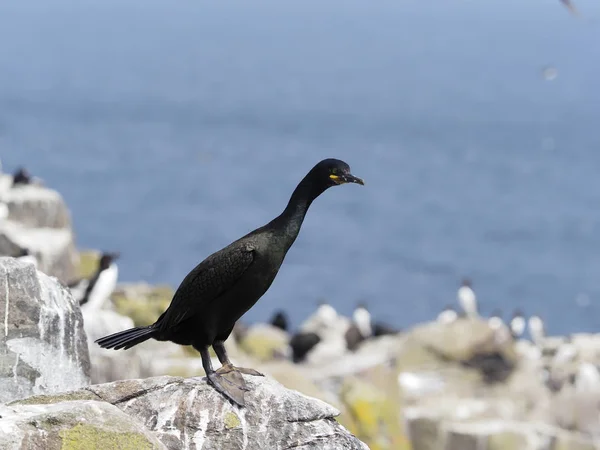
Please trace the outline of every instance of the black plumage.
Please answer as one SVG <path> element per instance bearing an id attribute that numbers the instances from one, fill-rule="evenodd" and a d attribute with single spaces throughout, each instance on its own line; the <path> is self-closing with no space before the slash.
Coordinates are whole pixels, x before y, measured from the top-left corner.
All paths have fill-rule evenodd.
<path id="1" fill-rule="evenodd" d="M 126 349 L 152 338 L 161 341 L 170 341 L 182 345 L 191 345 L 200 352 L 208 381 L 221 393 L 240 405 L 244 405 L 243 392 L 246 388 L 239 373 L 261 375 L 254 370 L 234 367 L 229 360 L 224 345 L 237 320 L 255 304 L 271 285 L 288 251 L 297 237 L 306 213 L 314 199 L 330 187 L 346 183 L 365 184 L 351 174 L 347 163 L 334 159 L 326 159 L 314 166 L 297 186 L 283 212 L 269 223 L 255 230 L 208 257 L 194 268 L 183 280 L 177 290 L 168 309 L 151 326 L 135 328 L 104 337 L 96 341 L 102 348 Z M 208 349 L 211 345 L 223 366 L 217 371 L 213 369 Z M 233 382 L 224 376 L 229 374 L 235 377 Z M 224 383 L 230 386 L 227 390 Z"/>
<path id="2" fill-rule="evenodd" d="M 32 182 L 32 178 L 28 171 L 24 168 L 19 168 L 13 175 L 13 180 L 12 184 L 13 186 L 30 184 Z"/>
<path id="3" fill-rule="evenodd" d="M 284 311 L 277 311 L 273 316 L 270 322 L 271 325 L 284 331 L 289 331 L 289 322 L 287 316 Z"/>
<path id="4" fill-rule="evenodd" d="M 293 336 L 290 341 L 289 344 L 292 350 L 292 359 L 294 363 L 298 363 L 304 361 L 307 355 L 321 340 L 320 336 L 313 332 L 302 332 L 304 333 L 299 333 Z"/>
<path id="5" fill-rule="evenodd" d="M 401 329 L 388 324 L 383 322 L 375 322 L 373 325 L 373 336 L 377 337 L 381 336 L 398 334 L 402 331 Z"/>

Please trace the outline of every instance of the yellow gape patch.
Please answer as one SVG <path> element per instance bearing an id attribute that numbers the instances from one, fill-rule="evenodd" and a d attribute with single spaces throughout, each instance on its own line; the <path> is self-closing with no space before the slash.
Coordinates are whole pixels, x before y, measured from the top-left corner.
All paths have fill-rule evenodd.
<path id="1" fill-rule="evenodd" d="M 340 177 L 338 175 L 330 174 L 329 176 L 334 182 L 339 183 L 341 182 Z"/>

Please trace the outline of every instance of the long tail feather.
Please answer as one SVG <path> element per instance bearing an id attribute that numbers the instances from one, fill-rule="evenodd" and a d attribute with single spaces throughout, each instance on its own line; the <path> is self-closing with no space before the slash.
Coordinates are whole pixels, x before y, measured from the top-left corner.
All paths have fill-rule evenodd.
<path id="1" fill-rule="evenodd" d="M 103 337 L 95 341 L 97 343 L 103 348 L 110 349 L 128 349 L 149 339 L 152 338 L 157 329 L 151 326 L 145 327 L 138 327 L 126 330 Z"/>

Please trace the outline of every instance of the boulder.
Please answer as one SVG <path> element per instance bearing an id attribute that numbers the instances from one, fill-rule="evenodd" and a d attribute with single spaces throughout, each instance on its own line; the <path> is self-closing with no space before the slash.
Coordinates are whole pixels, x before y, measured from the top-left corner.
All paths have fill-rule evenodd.
<path id="1" fill-rule="evenodd" d="M 537 423 L 517 422 L 494 420 L 466 423 L 446 423 L 441 432 L 445 450 L 476 450 L 480 449 L 495 450 L 594 450 L 598 448 L 591 438 L 557 428 Z M 428 448 L 417 444 L 414 449 Z"/>
<path id="2" fill-rule="evenodd" d="M 12 177 L 5 175 L 0 175 L 0 198 L 8 207 L 9 213 L 8 218 L 12 221 L 17 222 L 29 228 L 71 228 L 71 220 L 70 213 L 61 195 L 56 191 L 46 187 L 34 184 L 11 187 Z"/>
<path id="3" fill-rule="evenodd" d="M 26 449 L 31 450 L 93 449 L 150 450 L 162 450 L 166 447 L 136 420 L 128 416 L 116 407 L 108 403 L 94 400 L 72 400 L 43 405 L 31 404 L 20 404 L 9 406 L 0 406 L 0 450 Z"/>
<path id="4" fill-rule="evenodd" d="M 8 218 L 0 222 L 0 255 L 13 256 L 20 248 L 27 248 L 38 260 L 39 264 L 38 268 L 46 274 L 57 277 L 61 282 L 66 283 L 76 277 L 76 269 L 78 258 L 74 243 L 74 236 L 72 230 L 70 213 L 61 195 L 57 192 L 46 187 L 35 184 L 12 187 L 12 176 L 0 174 L 0 199 L 8 208 Z"/>
<path id="5" fill-rule="evenodd" d="M 185 379 L 177 377 L 161 377 L 139 380 L 127 380 L 92 386 L 76 391 L 54 396 L 40 396 L 13 403 L 0 410 L 0 415 L 8 413 L 7 425 L 0 418 L 0 442 L 7 442 L 1 450 L 21 449 L 20 430 L 30 425 L 32 414 L 38 417 L 48 436 L 56 436 L 56 446 L 47 448 L 70 448 L 66 442 L 74 447 L 80 436 L 102 436 L 104 445 L 93 448 L 154 448 L 202 450 L 271 449 L 368 450 L 367 446 L 341 426 L 334 418 L 339 413 L 336 409 L 323 402 L 286 389 L 270 378 L 243 376 L 250 390 L 246 395 L 246 408 L 240 408 L 227 401 L 202 379 Z M 96 416 L 89 416 L 87 412 L 96 409 Z M 131 447 L 131 442 L 137 443 L 140 447 Z"/>
<path id="6" fill-rule="evenodd" d="M 66 283 L 76 277 L 76 268 L 78 256 L 75 247 L 73 234 L 71 228 L 33 228 L 24 226 L 17 222 L 7 220 L 0 223 L 0 255 L 12 256 L 20 249 L 25 248 L 38 259 L 38 268 L 43 272 L 59 279 L 62 283 Z"/>
<path id="7" fill-rule="evenodd" d="M 22 263 L 12 258 L 0 258 L 0 403 L 33 395 L 76 388 L 89 384 L 90 363 L 81 311 L 69 292 L 55 279 L 35 270 L 32 264 Z"/>
<path id="8" fill-rule="evenodd" d="M 240 347 L 249 355 L 261 361 L 266 361 L 279 358 L 288 358 L 292 355 L 289 346 L 289 335 L 284 331 L 278 328 L 268 324 L 255 324 L 248 328 L 240 342 Z"/>

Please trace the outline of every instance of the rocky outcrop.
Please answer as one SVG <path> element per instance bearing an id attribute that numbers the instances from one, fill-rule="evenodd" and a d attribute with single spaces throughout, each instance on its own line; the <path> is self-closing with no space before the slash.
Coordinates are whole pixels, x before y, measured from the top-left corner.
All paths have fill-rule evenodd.
<path id="1" fill-rule="evenodd" d="M 47 404 L 24 404 L 9 406 L 0 406 L 0 450 L 52 450 L 92 448 L 96 449 L 151 450 L 162 450 L 166 448 L 158 439 L 138 422 L 127 415 L 111 404 L 95 400 L 80 400 L 74 399 Z M 96 398 L 90 393 L 89 398 Z"/>
<path id="2" fill-rule="evenodd" d="M 26 185 L 20 185 L 14 188 L 9 185 L 8 180 L 12 181 L 12 177 L 4 175 L 2 181 L 0 181 L 0 190 L 2 197 L 2 201 L 7 204 L 9 212 L 9 219 L 31 228 L 71 228 L 71 220 L 69 211 L 61 195 L 56 191 L 46 187 L 34 184 Z"/>
<path id="3" fill-rule="evenodd" d="M 202 379 L 186 379 L 175 377 L 163 377 L 140 380 L 128 380 L 99 385 L 93 385 L 81 390 L 54 396 L 38 396 L 14 403 L 0 409 L 0 441 L 9 443 L 0 446 L 2 450 L 22 449 L 24 442 L 40 442 L 45 436 L 47 448 L 82 448 L 87 439 L 97 436 L 98 442 L 111 443 L 97 448 L 141 449 L 152 448 L 203 450 L 239 449 L 362 450 L 369 448 L 347 431 L 334 418 L 339 412 L 325 403 L 287 389 L 269 378 L 244 376 L 250 391 L 246 393 L 246 408 L 240 408 L 229 403 Z"/>
<path id="4" fill-rule="evenodd" d="M 241 349 L 247 354 L 260 361 L 266 361 L 279 358 L 291 358 L 291 352 L 289 346 L 289 336 L 285 331 L 268 324 L 257 324 L 249 327 L 244 334 L 241 340 L 240 345 Z"/>
<path id="5" fill-rule="evenodd" d="M 89 383 L 90 362 L 80 309 L 66 289 L 54 279 L 36 270 L 32 264 L 21 263 L 12 258 L 0 258 L 0 403 L 33 395 L 76 388 Z"/>
<path id="6" fill-rule="evenodd" d="M 0 175 L 0 200 L 7 205 L 9 213 L 7 219 L 0 221 L 0 255 L 10 256 L 15 255 L 20 248 L 27 248 L 38 260 L 40 270 L 49 275 L 54 276 L 64 283 L 69 281 L 76 277 L 77 254 L 74 243 L 74 238 L 69 211 L 62 197 L 55 191 L 45 187 L 36 185 L 27 185 L 11 188 L 12 177 L 5 175 Z"/>

